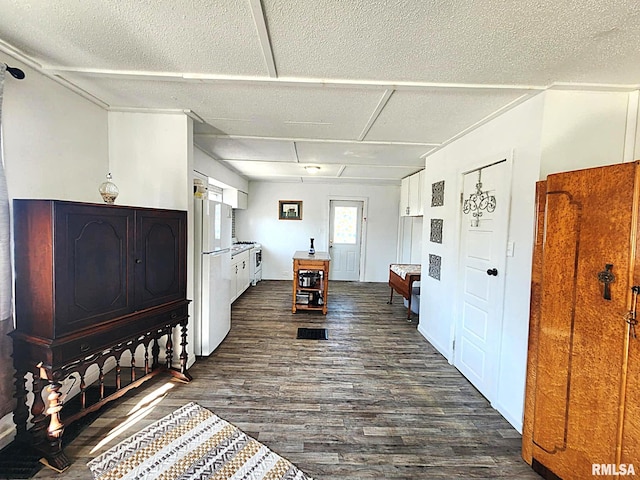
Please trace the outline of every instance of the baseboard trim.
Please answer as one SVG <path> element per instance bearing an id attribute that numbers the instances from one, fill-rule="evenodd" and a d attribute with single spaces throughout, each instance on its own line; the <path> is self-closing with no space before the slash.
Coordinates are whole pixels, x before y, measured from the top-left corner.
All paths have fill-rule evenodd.
<path id="1" fill-rule="evenodd" d="M 518 422 L 499 402 L 493 403 L 492 401 L 492 407 L 498 411 L 511 425 L 518 433 L 522 434 L 523 424 L 522 418 Z"/>
<path id="2" fill-rule="evenodd" d="M 417 329 L 420 334 L 440 353 L 445 357 L 450 364 L 452 363 L 450 356 L 450 349 L 446 348 L 440 344 L 423 329 L 423 325 L 424 324 L 420 323 Z"/>

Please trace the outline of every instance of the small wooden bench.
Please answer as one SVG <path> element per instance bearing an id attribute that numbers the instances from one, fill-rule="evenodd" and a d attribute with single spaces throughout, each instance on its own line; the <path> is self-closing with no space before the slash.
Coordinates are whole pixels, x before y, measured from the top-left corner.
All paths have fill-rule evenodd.
<path id="1" fill-rule="evenodd" d="M 388 282 L 391 289 L 388 305 L 392 303 L 394 290 L 408 301 L 408 308 L 407 319 L 411 321 L 411 307 L 413 288 L 413 283 L 421 280 L 421 265 L 417 264 L 391 264 L 389 271 L 389 280 Z"/>

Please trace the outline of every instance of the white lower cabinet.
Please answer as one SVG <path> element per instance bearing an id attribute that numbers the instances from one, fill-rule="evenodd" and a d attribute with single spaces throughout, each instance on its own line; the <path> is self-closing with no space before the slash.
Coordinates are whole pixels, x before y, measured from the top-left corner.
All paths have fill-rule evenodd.
<path id="1" fill-rule="evenodd" d="M 248 250 L 247 250 L 232 257 L 231 264 L 231 304 L 250 286 L 250 255 Z"/>

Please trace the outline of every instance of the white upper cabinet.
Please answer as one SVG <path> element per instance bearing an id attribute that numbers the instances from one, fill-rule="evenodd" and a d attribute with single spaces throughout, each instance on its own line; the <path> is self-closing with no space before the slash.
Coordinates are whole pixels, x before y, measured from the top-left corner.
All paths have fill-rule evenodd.
<path id="1" fill-rule="evenodd" d="M 410 216 L 418 216 L 422 215 L 421 206 L 421 176 L 419 171 L 418 173 L 414 174 L 409 177 L 409 200 Z"/>
<path id="2" fill-rule="evenodd" d="M 423 170 L 403 179 L 402 178 L 401 187 L 400 210 L 400 216 L 422 216 L 424 211 L 422 196 L 424 177 Z"/>
<path id="3" fill-rule="evenodd" d="M 401 185 L 400 208 L 400 216 L 409 216 L 410 206 L 409 201 L 410 177 L 406 177 L 401 180 Z"/>
<path id="4" fill-rule="evenodd" d="M 232 208 L 241 209 L 246 209 L 248 205 L 248 194 L 242 191 L 235 188 L 224 188 L 223 191 L 223 203 L 230 205 Z"/>
<path id="5" fill-rule="evenodd" d="M 247 209 L 248 205 L 248 195 L 247 193 L 242 191 L 238 191 L 238 200 L 237 204 L 238 204 L 237 208 L 242 209 Z"/>
<path id="6" fill-rule="evenodd" d="M 417 216 L 424 216 L 424 204 L 428 197 L 425 193 L 425 170 L 421 170 L 418 174 L 419 182 L 418 180 L 419 192 L 419 206 Z"/>

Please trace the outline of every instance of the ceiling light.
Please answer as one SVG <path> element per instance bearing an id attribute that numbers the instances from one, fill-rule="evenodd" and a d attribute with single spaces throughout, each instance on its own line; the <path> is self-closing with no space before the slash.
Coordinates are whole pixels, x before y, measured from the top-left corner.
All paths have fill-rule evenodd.
<path id="1" fill-rule="evenodd" d="M 320 171 L 320 167 L 318 166 L 308 165 L 304 167 L 309 174 L 314 174 Z"/>

